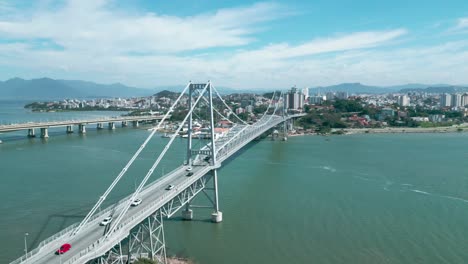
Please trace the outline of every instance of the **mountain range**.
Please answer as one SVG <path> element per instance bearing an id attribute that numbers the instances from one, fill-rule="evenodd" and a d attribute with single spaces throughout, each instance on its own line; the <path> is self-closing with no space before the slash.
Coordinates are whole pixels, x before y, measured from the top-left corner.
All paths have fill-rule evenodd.
<path id="1" fill-rule="evenodd" d="M 0 81 L 0 99 L 50 99 L 79 98 L 118 97 L 145 96 L 151 95 L 155 90 L 135 88 L 118 83 L 112 84 L 99 84 L 92 82 L 76 80 L 57 80 L 49 78 L 44 78 L 27 80 L 19 78 L 14 78 L 3 82 Z"/>
<path id="2" fill-rule="evenodd" d="M 454 86 L 446 84 L 434 84 L 430 85 L 426 84 L 416 84 L 418 83 L 401 85 L 391 86 L 370 86 L 359 83 L 343 83 L 336 85 L 310 88 L 309 93 L 311 94 L 331 92 L 347 92 L 350 94 L 371 94 L 394 93 L 405 93 L 419 91 L 419 92 L 423 90 L 429 93 L 443 93 L 453 91 L 452 87 L 457 87 L 461 91 L 464 89 L 468 89 L 468 87 L 458 86 Z"/>
<path id="3" fill-rule="evenodd" d="M 76 98 L 81 99 L 107 97 L 130 97 L 149 96 L 164 90 L 175 92 L 183 91 L 184 85 L 170 86 L 163 86 L 150 89 L 146 89 L 128 86 L 120 83 L 108 84 L 100 84 L 88 81 L 74 80 L 65 80 L 46 78 L 32 79 L 28 80 L 20 78 L 13 78 L 5 81 L 0 81 L 0 99 L 5 100 L 55 100 L 69 98 Z M 462 86 L 455 86 L 443 84 L 428 85 L 422 84 L 410 84 L 386 87 L 370 86 L 359 83 L 344 83 L 338 85 L 315 87 L 309 89 L 309 94 L 346 91 L 349 94 L 373 94 L 399 92 L 404 93 L 418 91 L 424 91 L 430 93 L 443 93 L 468 92 L 468 87 Z M 260 88 L 246 89 L 236 89 L 224 87 L 216 87 L 221 94 L 242 93 L 263 93 L 277 89 Z"/>

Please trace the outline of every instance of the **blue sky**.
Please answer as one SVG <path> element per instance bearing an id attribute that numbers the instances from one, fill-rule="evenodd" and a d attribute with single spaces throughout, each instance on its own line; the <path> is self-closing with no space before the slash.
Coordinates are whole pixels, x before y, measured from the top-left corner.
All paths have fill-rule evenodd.
<path id="1" fill-rule="evenodd" d="M 345 82 L 357 82 L 384 86 L 411 83 L 435 83 L 468 84 L 468 1 L 402 1 L 398 0 L 390 1 L 232 1 L 184 0 L 160 1 L 144 0 L 126 1 L 104 0 L 41 0 L 37 1 L 15 0 L 0 0 L 0 79 L 4 80 L 12 77 L 35 78 L 45 77 L 88 80 L 103 83 L 121 82 L 128 85 L 147 87 L 184 84 L 189 80 L 199 81 L 212 80 L 216 85 L 237 88 L 286 88 L 292 85 L 303 86 L 329 85 Z"/>

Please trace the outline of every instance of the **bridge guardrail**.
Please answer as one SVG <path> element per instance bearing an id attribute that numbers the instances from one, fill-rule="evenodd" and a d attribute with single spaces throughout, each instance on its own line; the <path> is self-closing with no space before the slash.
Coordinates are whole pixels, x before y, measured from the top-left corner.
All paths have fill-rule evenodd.
<path id="1" fill-rule="evenodd" d="M 262 123 L 253 125 L 251 129 L 246 129 L 239 134 L 228 140 L 223 151 L 217 153 L 222 161 L 228 153 L 243 146 L 253 138 L 257 137 L 273 126 L 275 126 L 284 121 L 284 119 L 276 115 L 272 125 L 269 121 L 274 117 L 270 116 L 267 123 L 265 120 L 258 120 Z M 124 228 L 129 224 L 137 219 L 138 219 L 138 224 L 146 218 L 140 219 L 143 214 L 146 215 L 148 210 L 155 211 L 167 204 L 173 198 L 177 197 L 178 187 L 170 192 L 176 192 L 175 196 L 161 204 L 158 208 L 154 209 L 155 206 L 165 200 L 169 195 L 165 194 L 160 198 L 145 207 L 136 214 L 124 222 L 119 224 L 118 228 L 113 231 L 116 232 L 130 232 L 134 225 L 129 228 Z M 32 256 L 45 246 L 66 234 L 71 232 L 79 223 L 76 223 L 43 241 L 39 244 L 40 246 L 27 254 L 10 263 L 12 264 L 18 264 Z M 90 219 L 89 225 L 110 211 L 115 209 L 123 203 L 128 202 L 129 196 L 127 196 L 116 203 L 99 212 Z M 86 254 L 104 242 L 104 238 L 101 238 L 74 256 L 65 263 L 67 264 L 72 263 Z M 177 167 L 165 176 L 160 178 L 159 178 L 146 186 L 142 193 L 150 191 L 151 187 L 160 182 L 169 178 L 183 167 Z M 190 178 L 183 181 L 180 185 L 185 188 L 180 188 L 182 191 L 199 179 Z M 269 126 L 266 130 L 264 126 Z M 303 115 L 295 115 L 294 117 Z"/>

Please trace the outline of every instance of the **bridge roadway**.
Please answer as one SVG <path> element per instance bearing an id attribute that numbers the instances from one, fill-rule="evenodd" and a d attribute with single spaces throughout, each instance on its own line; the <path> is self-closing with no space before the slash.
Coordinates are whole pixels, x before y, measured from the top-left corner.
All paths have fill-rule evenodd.
<path id="1" fill-rule="evenodd" d="M 179 194 L 212 170 L 220 167 L 222 162 L 231 156 L 254 139 L 273 127 L 277 126 L 285 120 L 304 115 L 300 114 L 284 118 L 279 116 L 265 116 L 252 126 L 239 125 L 224 137 L 219 139 L 215 142 L 218 163 L 213 166 L 199 158 L 197 163 L 192 166 L 193 175 L 188 178 L 186 170 L 187 166 L 181 166 L 145 187 L 140 195 L 142 202 L 139 206 L 130 208 L 116 230 L 105 239 L 104 235 L 105 227 L 98 225 L 104 218 L 110 215 L 117 216 L 131 196 L 129 196 L 110 206 L 95 215 L 79 233 L 74 236 L 70 236 L 76 224 L 57 234 L 42 243 L 29 254 L 27 260 L 24 256 L 10 263 L 12 264 L 23 263 L 65 264 L 84 263 L 103 255 L 128 236 L 133 228 L 173 199 Z M 63 243 L 70 243 L 72 247 L 70 251 L 60 256 L 53 254 Z M 172 190 L 165 190 L 170 183 L 175 186 Z"/>
<path id="2" fill-rule="evenodd" d="M 0 132 L 9 132 L 23 130 L 39 128 L 59 127 L 63 127 L 75 125 L 86 124 L 106 123 L 119 122 L 146 121 L 153 120 L 161 120 L 163 116 L 126 116 L 106 118 L 102 118 L 82 120 L 75 120 L 57 121 L 37 122 L 33 122 L 14 124 L 4 125 L 0 125 Z"/>

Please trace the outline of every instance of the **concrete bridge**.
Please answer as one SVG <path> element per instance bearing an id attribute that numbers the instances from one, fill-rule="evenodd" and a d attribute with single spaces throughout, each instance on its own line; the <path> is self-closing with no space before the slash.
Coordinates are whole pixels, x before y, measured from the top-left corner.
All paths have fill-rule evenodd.
<path id="1" fill-rule="evenodd" d="M 261 118 L 254 124 L 248 124 L 234 114 L 235 121 L 229 120 L 233 124 L 228 133 L 220 137 L 215 137 L 215 119 L 229 119 L 213 106 L 212 102 L 214 93 L 223 100 L 209 81 L 205 84 L 195 84 L 189 83 L 182 94 L 189 92 L 189 112 L 151 167 L 134 193 L 102 210 L 98 210 L 103 202 L 156 132 L 154 130 L 123 169 L 84 219 L 41 242 L 37 248 L 16 260 L 10 264 L 29 263 L 63 263 L 67 264 L 82 263 L 132 263 L 136 258 L 145 257 L 157 260 L 161 263 L 167 263 L 164 234 L 163 219 L 171 217 L 180 210 L 184 219 L 189 220 L 193 219 L 193 209 L 203 207 L 212 208 L 211 220 L 215 223 L 221 222 L 223 218 L 218 203 L 217 171 L 225 160 L 232 156 L 251 141 L 281 125 L 285 133 L 292 119 L 302 116 L 304 114 L 287 115 L 283 107 L 282 95 L 274 94 L 269 106 Z M 188 124 L 187 153 L 185 159 L 180 166 L 150 184 L 146 184 L 178 133 L 187 122 Z M 209 143 L 198 149 L 192 147 L 192 117 L 195 108 L 204 102 L 207 104 L 211 116 L 210 121 L 211 138 Z M 192 200 L 200 193 L 204 193 L 210 202 L 208 206 L 192 205 Z M 69 243 L 73 247 L 63 255 L 54 254 L 63 243 Z M 113 219 L 107 226 L 100 226 L 100 222 L 110 215 Z M 131 206 L 136 199 L 141 199 L 141 205 Z M 167 113 L 171 113 L 182 95 L 181 95 Z M 162 125 L 166 119 L 166 114 L 158 125 Z M 231 109 L 224 101 L 226 109 Z"/>
<path id="2" fill-rule="evenodd" d="M 139 126 L 140 122 L 155 121 L 161 120 L 164 116 L 156 115 L 149 116 L 126 116 L 79 120 L 56 121 L 38 122 L 33 122 L 5 125 L 0 125 L 0 133 L 19 131 L 23 130 L 28 131 L 27 136 L 30 137 L 36 137 L 36 129 L 39 129 L 41 138 L 49 138 L 48 129 L 52 127 L 66 127 L 66 133 L 74 133 L 74 126 L 78 127 L 78 132 L 82 134 L 86 133 L 86 126 L 94 124 L 96 125 L 97 129 L 103 129 L 107 123 L 107 128 L 112 130 L 116 128 L 115 123 L 121 123 L 122 127 L 126 127 L 130 122 L 135 127 Z"/>

